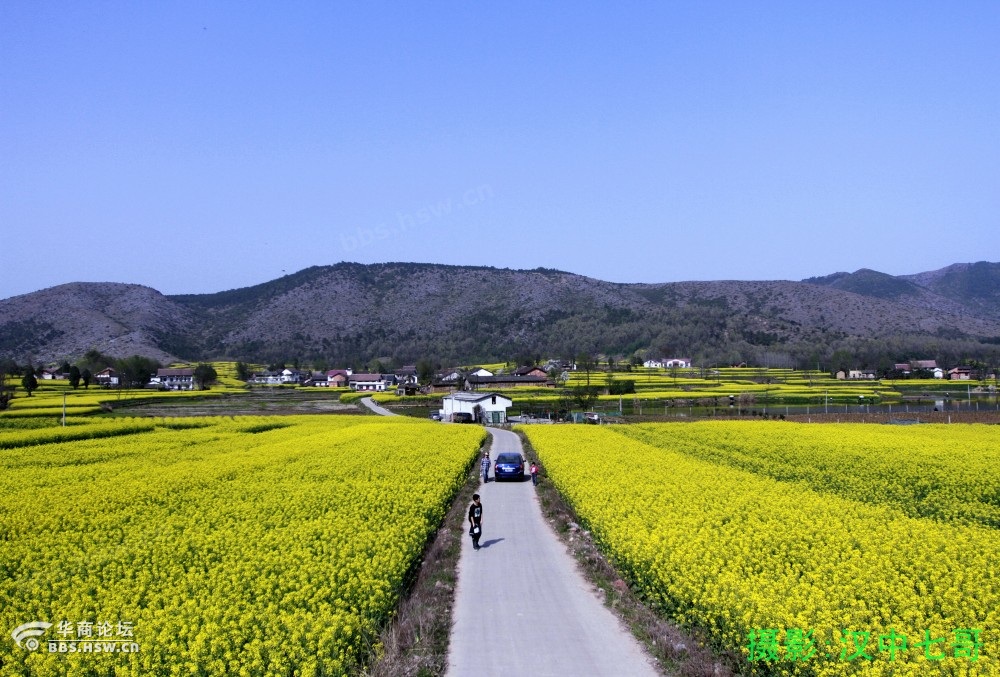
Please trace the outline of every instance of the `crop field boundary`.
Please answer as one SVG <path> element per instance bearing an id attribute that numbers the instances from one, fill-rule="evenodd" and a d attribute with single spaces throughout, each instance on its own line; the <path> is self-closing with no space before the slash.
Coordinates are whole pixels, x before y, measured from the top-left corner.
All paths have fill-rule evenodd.
<path id="1" fill-rule="evenodd" d="M 456 493 L 440 526 L 429 539 L 422 556 L 408 573 L 395 616 L 381 632 L 378 646 L 372 648 L 370 665 L 354 673 L 354 677 L 427 677 L 444 674 L 446 670 L 457 580 L 457 570 L 462 540 L 465 535 L 465 509 L 479 486 L 478 462 L 484 452 L 492 446 L 492 436 L 487 435 L 477 455 L 472 458 L 465 470 L 466 481 Z"/>
<path id="2" fill-rule="evenodd" d="M 600 591 L 604 598 L 604 603 L 625 625 L 650 654 L 663 674 L 680 677 L 724 677 L 743 674 L 738 668 L 747 664 L 736 654 L 715 654 L 707 637 L 681 629 L 648 607 L 621 575 L 616 567 L 594 543 L 588 531 L 582 527 L 575 512 L 547 476 L 544 466 L 523 430 L 513 430 L 520 438 L 527 457 L 537 462 L 540 469 L 537 491 L 544 517 L 577 562 L 587 581 Z"/>

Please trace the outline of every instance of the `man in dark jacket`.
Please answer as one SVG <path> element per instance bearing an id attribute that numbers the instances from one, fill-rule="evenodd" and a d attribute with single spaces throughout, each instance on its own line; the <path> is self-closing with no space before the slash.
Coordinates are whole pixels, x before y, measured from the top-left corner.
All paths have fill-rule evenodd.
<path id="1" fill-rule="evenodd" d="M 473 502 L 470 506 L 468 515 L 468 519 L 470 524 L 470 532 L 474 549 L 479 551 L 480 547 L 479 543 L 482 531 L 482 506 L 480 502 L 480 496 L 477 494 L 473 494 Z"/>

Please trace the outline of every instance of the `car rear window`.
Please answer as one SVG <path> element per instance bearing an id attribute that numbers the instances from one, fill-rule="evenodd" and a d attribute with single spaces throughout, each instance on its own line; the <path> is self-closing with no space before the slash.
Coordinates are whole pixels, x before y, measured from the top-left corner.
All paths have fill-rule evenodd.
<path id="1" fill-rule="evenodd" d="M 501 454 L 497 459 L 497 463 L 517 463 L 521 462 L 521 457 L 514 455 L 505 455 Z"/>

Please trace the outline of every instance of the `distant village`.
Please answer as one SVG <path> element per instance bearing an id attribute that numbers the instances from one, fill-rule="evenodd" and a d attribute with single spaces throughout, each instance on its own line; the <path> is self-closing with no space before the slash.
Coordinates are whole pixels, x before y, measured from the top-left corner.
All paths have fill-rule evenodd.
<path id="1" fill-rule="evenodd" d="M 453 392 L 459 390 L 477 391 L 521 387 L 556 387 L 561 384 L 551 375 L 564 373 L 574 365 L 558 362 L 551 362 L 541 366 L 531 366 L 516 368 L 507 373 L 496 373 L 481 367 L 447 369 L 436 373 L 429 383 L 420 385 L 416 365 L 404 366 L 389 373 L 356 373 L 349 369 L 335 369 L 324 372 L 305 371 L 285 368 L 279 371 L 265 371 L 253 373 L 247 383 L 253 385 L 295 385 L 342 388 L 363 392 L 394 392 L 399 395 L 409 395 Z"/>
<path id="2" fill-rule="evenodd" d="M 555 388 L 565 383 L 569 371 L 577 370 L 577 365 L 570 362 L 552 360 L 542 365 L 526 366 L 494 372 L 482 367 L 452 368 L 436 372 L 430 382 L 421 384 L 416 365 L 407 365 L 388 373 L 359 373 L 349 368 L 321 371 L 287 368 L 251 372 L 246 382 L 250 385 L 265 386 L 302 386 L 344 388 L 362 392 L 394 392 L 399 396 L 466 391 L 482 391 L 524 387 L 542 387 Z M 914 360 L 894 365 L 890 378 L 906 378 L 912 376 L 960 381 L 975 380 L 983 376 L 972 366 L 956 366 L 945 370 L 934 360 Z M 144 387 L 163 390 L 194 390 L 197 386 L 196 367 L 159 368 Z M 694 369 L 692 361 L 687 358 L 646 359 L 641 365 L 644 369 Z M 837 370 L 832 376 L 840 380 L 876 380 L 881 378 L 875 369 Z M 119 387 L 119 375 L 112 366 L 93 374 L 94 385 L 105 387 Z M 42 370 L 39 378 L 46 380 L 68 378 L 57 367 Z"/>

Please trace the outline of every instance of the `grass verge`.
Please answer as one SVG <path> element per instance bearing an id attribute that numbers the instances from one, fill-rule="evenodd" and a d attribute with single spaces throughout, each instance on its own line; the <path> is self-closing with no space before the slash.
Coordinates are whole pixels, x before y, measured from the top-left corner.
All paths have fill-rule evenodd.
<path id="1" fill-rule="evenodd" d="M 537 491 L 543 514 L 578 563 L 586 579 L 603 593 L 605 605 L 613 611 L 653 657 L 664 675 L 683 677 L 699 677 L 703 676 L 724 677 L 741 674 L 741 657 L 735 654 L 715 655 L 709 647 L 709 640 L 696 631 L 683 630 L 643 604 L 641 599 L 594 543 L 588 532 L 580 527 L 578 518 L 546 476 L 544 466 L 525 435 L 517 430 L 527 458 L 538 462 L 540 470 Z"/>

